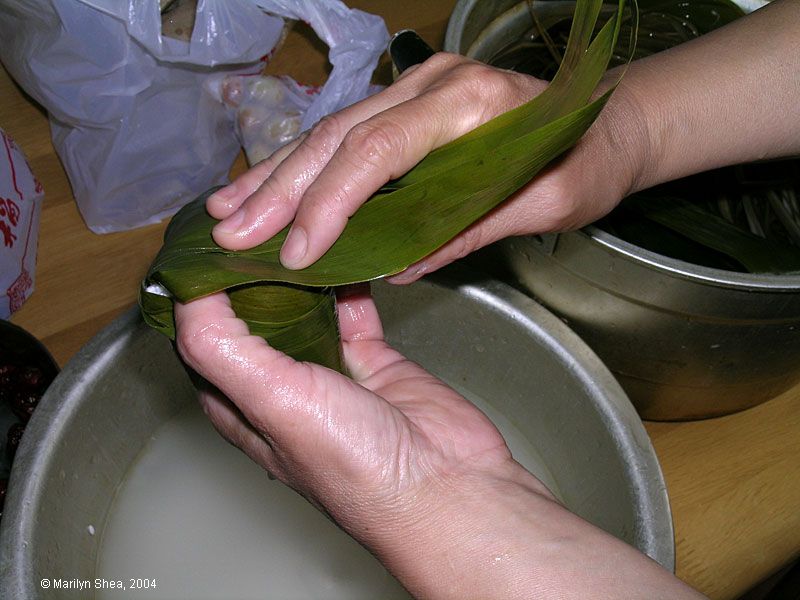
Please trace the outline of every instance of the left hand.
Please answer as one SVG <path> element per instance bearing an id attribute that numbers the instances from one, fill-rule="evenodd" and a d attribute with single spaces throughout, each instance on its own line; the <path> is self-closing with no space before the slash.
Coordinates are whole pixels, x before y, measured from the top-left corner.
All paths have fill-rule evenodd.
<path id="1" fill-rule="evenodd" d="M 345 362 L 353 380 L 316 364 L 297 362 L 270 347 L 262 338 L 250 335 L 244 322 L 236 318 L 224 293 L 175 306 L 179 350 L 186 363 L 217 388 L 201 392 L 201 403 L 217 430 L 256 462 L 332 516 L 342 527 L 366 544 L 376 529 L 402 526 L 403 516 L 415 519 L 436 490 L 453 484 L 465 473 L 517 473 L 545 497 L 552 498 L 548 490 L 514 461 L 500 433 L 486 416 L 456 392 L 388 346 L 384 340 L 380 320 L 364 285 L 339 298 L 338 309 Z"/>
<path id="2" fill-rule="evenodd" d="M 435 599 L 624 598 L 672 599 L 700 597 L 672 575 L 632 547 L 575 516 L 557 502 L 543 484 L 513 459 L 502 437 L 487 417 L 459 394 L 385 344 L 374 304 L 363 286 L 341 298 L 338 305 L 345 362 L 354 380 L 315 364 L 299 363 L 273 349 L 261 338 L 250 335 L 244 322 L 236 318 L 224 293 L 175 306 L 179 350 L 186 362 L 216 388 L 200 393 L 204 409 L 220 433 L 268 471 L 295 489 L 376 555 L 415 597 Z"/>

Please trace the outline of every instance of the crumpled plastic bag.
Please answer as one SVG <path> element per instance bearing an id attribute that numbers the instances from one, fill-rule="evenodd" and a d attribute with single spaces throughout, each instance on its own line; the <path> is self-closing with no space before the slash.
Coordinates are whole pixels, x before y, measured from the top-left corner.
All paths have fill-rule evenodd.
<path id="1" fill-rule="evenodd" d="M 158 222 L 210 187 L 227 182 L 228 171 L 239 150 L 232 121 L 224 107 L 202 91 L 204 80 L 215 74 L 258 74 L 263 68 L 263 59 L 279 40 L 285 24 L 280 17 L 305 20 L 330 47 L 331 76 L 302 119 L 304 129 L 326 114 L 365 97 L 369 80 L 389 37 L 381 18 L 346 7 L 338 0 L 200 0 L 190 42 L 162 36 L 159 0 L 7 0 L 0 4 L 0 59 L 18 83 L 49 112 L 54 145 L 66 169 L 81 213 L 89 228 L 100 234 Z"/>
<path id="2" fill-rule="evenodd" d="M 24 155 L 10 136 L 0 129 L 0 295 L 0 318 L 6 319 L 13 312 L 19 309 L 33 291 L 40 216 L 44 194 L 42 186 L 32 173 Z"/>

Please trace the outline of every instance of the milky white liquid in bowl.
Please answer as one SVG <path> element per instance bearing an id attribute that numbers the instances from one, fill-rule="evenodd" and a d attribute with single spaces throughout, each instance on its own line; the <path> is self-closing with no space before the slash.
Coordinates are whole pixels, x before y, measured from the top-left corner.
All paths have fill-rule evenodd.
<path id="1" fill-rule="evenodd" d="M 156 589 L 96 590 L 97 599 L 156 599 L 219 600 L 262 599 L 388 600 L 410 596 L 370 553 L 294 492 L 278 481 L 269 480 L 264 471 L 218 435 L 198 406 L 192 405 L 159 428 L 133 465 L 115 499 L 103 532 L 96 577 L 130 584 L 130 579 L 155 580 Z M 508 420 L 483 401 L 469 397 L 501 430 L 516 460 L 540 478 L 558 496 L 553 479 L 536 450 Z"/>

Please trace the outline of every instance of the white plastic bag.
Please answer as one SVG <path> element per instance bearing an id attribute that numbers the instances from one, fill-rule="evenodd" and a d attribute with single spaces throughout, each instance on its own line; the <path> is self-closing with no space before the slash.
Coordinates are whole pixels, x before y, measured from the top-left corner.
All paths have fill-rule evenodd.
<path id="1" fill-rule="evenodd" d="M 368 95 L 370 81 L 379 57 L 388 44 L 389 36 L 385 24 L 381 18 L 358 10 L 348 8 L 337 0 L 252 0 L 265 10 L 292 19 L 306 20 L 315 32 L 329 47 L 329 61 L 333 68 L 327 81 L 304 115 L 301 124 L 301 131 L 306 130 L 324 116 L 362 99 Z"/>
<path id="2" fill-rule="evenodd" d="M 84 220 L 98 234 L 158 222 L 211 186 L 226 182 L 228 170 L 239 150 L 232 123 L 223 106 L 201 91 L 205 80 L 216 73 L 260 73 L 264 58 L 279 39 L 284 21 L 263 11 L 308 22 L 331 48 L 329 58 L 334 67 L 328 82 L 305 116 L 304 128 L 330 112 L 365 97 L 370 76 L 389 38 L 381 18 L 347 8 L 337 0 L 199 0 L 193 32 L 189 42 L 160 36 L 159 0 L 7 0 L 0 4 L 0 57 L 17 82 L 49 111 L 54 145 L 65 166 Z"/>
<path id="3" fill-rule="evenodd" d="M 5 319 L 13 312 L 17 310 L 33 291 L 40 214 L 44 193 L 41 185 L 32 173 L 23 154 L 10 137 L 0 129 L 0 295 L 0 318 Z"/>

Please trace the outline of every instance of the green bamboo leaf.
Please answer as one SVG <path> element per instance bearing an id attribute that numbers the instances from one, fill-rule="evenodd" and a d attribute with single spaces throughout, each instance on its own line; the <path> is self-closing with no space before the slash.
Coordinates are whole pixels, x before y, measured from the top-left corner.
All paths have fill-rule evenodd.
<path id="1" fill-rule="evenodd" d="M 319 261 L 302 270 L 288 270 L 279 262 L 279 251 L 286 234 L 286 229 L 260 247 L 240 252 L 228 251 L 212 244 L 210 232 L 216 221 L 204 211 L 205 195 L 182 210 L 174 219 L 181 221 L 181 229 L 190 233 L 173 240 L 167 230 L 165 247 L 155 260 L 149 278 L 162 284 L 183 302 L 234 286 L 261 281 L 284 282 L 308 286 L 333 286 L 366 281 L 398 272 L 440 247 L 528 182 L 533 175 L 577 141 L 599 112 L 607 98 L 608 93 L 596 101 L 531 133 L 521 136 L 517 141 L 495 149 L 491 157 L 477 156 L 468 163 L 465 170 L 453 169 L 436 177 L 387 194 L 377 194 L 350 219 L 341 237 Z M 519 151 L 520 144 L 527 148 L 527 152 Z"/>
<path id="2" fill-rule="evenodd" d="M 617 14 L 608 21 L 588 47 L 587 42 L 596 23 L 601 3 L 593 2 L 578 3 L 564 59 L 554 79 L 544 91 L 531 101 L 496 118 L 431 153 L 411 171 L 396 181 L 388 183 L 387 189 L 399 188 L 437 175 L 442 171 L 452 167 L 459 157 L 469 157 L 481 153 L 492 152 L 497 147 L 515 139 L 521 130 L 530 131 L 571 112 L 586 104 L 606 70 L 610 56 L 616 44 L 625 2 L 620 0 Z M 638 13 L 633 10 L 632 40 L 628 44 L 633 47 Z"/>
<path id="3" fill-rule="evenodd" d="M 636 202 L 625 202 L 625 208 L 674 231 L 693 241 L 733 258 L 752 273 L 787 273 L 800 271 L 800 253 L 794 246 L 759 237 L 741 228 L 693 203 L 680 198 L 662 194 L 655 192 L 637 194 Z"/>
<path id="4" fill-rule="evenodd" d="M 175 337 L 172 301 L 186 302 L 222 290 L 229 294 L 235 313 L 246 321 L 252 333 L 264 337 L 275 347 L 300 360 L 309 360 L 341 370 L 333 286 L 366 281 L 398 272 L 438 249 L 531 180 L 544 166 L 574 145 L 594 121 L 612 91 L 588 102 L 614 51 L 623 16 L 624 0 L 619 0 L 618 10 L 592 39 L 601 6 L 600 0 L 579 0 L 563 64 L 550 86 L 532 101 L 489 122 L 474 131 L 430 154 L 406 175 L 381 189 L 350 218 L 342 235 L 319 261 L 307 268 L 295 271 L 283 268 L 278 258 L 288 227 L 263 244 L 246 251 L 227 251 L 214 243 L 210 233 L 216 222 L 205 212 L 205 199 L 212 190 L 180 210 L 167 228 L 163 246 L 147 274 L 140 293 L 140 305 L 148 323 L 170 337 Z"/>

